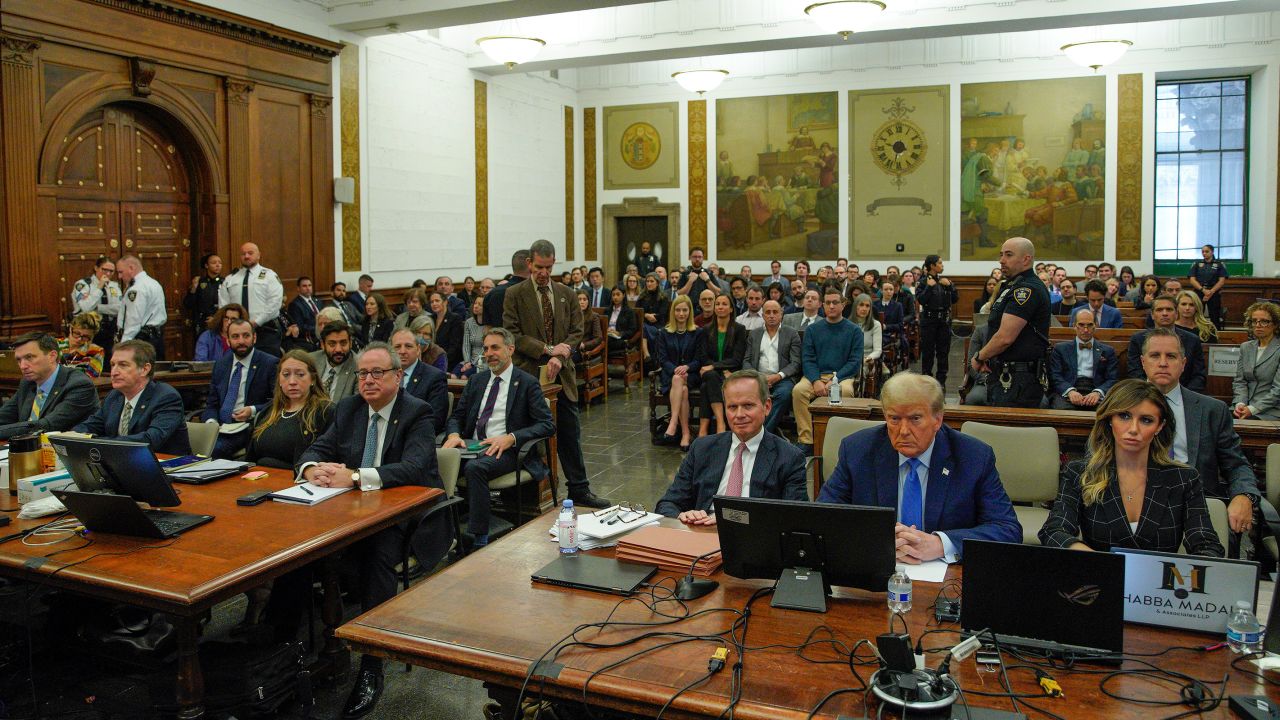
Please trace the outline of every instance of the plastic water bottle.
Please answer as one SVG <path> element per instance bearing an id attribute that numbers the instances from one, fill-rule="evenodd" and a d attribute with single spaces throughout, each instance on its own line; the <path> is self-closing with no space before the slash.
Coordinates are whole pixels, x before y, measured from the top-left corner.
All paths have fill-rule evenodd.
<path id="1" fill-rule="evenodd" d="M 894 573 L 888 581 L 887 594 L 888 607 L 891 612 L 902 614 L 908 612 L 912 609 L 912 582 L 903 565 L 897 565 Z"/>
<path id="2" fill-rule="evenodd" d="M 841 390 L 838 377 L 833 375 L 829 384 L 828 395 L 829 404 L 841 404 Z"/>
<path id="3" fill-rule="evenodd" d="M 1251 604 L 1247 601 L 1238 601 L 1227 627 L 1227 641 L 1230 648 L 1235 652 L 1241 654 L 1247 654 L 1261 651 L 1264 631 L 1251 610 Z"/>
<path id="4" fill-rule="evenodd" d="M 563 503 L 557 522 L 558 530 L 558 541 L 561 554 L 576 554 L 579 549 L 577 530 L 577 520 L 572 500 L 566 499 Z"/>

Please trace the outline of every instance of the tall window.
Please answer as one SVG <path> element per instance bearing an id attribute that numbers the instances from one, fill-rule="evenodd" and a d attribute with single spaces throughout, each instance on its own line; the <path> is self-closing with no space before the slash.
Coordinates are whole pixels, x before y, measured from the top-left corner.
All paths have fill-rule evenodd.
<path id="1" fill-rule="evenodd" d="M 1157 83 L 1156 147 L 1155 260 L 1200 260 L 1202 245 L 1214 244 L 1218 259 L 1244 260 L 1246 247 L 1249 78 L 1216 79 Z"/>

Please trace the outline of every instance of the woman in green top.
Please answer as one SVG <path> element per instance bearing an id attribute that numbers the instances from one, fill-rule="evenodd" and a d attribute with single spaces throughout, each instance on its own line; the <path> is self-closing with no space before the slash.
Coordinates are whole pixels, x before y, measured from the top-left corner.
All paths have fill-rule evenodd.
<path id="1" fill-rule="evenodd" d="M 701 353 L 701 375 L 702 393 L 698 435 L 706 435 L 713 415 L 716 423 L 716 433 L 726 430 L 722 390 L 723 379 L 735 371 L 741 369 L 746 352 L 747 334 L 746 328 L 734 320 L 731 300 L 728 295 L 721 294 L 715 298 L 713 305 L 713 319 L 703 330 Z"/>

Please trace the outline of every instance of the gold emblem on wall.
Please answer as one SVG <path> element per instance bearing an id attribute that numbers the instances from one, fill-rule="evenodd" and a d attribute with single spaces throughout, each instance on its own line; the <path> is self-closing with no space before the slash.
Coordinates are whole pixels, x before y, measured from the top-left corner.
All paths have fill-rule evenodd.
<path id="1" fill-rule="evenodd" d="M 924 131 L 910 119 L 909 115 L 916 108 L 907 106 L 902 97 L 895 97 L 890 106 L 882 111 L 891 117 L 874 132 L 870 148 L 873 161 L 877 167 L 894 178 L 893 184 L 900 189 L 905 183 L 903 176 L 910 174 L 920 167 L 926 157 L 928 146 Z"/>
<path id="2" fill-rule="evenodd" d="M 661 152 L 661 138 L 654 126 L 646 122 L 637 122 L 628 126 L 622 134 L 620 150 L 623 162 L 628 166 L 637 170 L 642 170 L 650 167 L 656 162 Z"/>

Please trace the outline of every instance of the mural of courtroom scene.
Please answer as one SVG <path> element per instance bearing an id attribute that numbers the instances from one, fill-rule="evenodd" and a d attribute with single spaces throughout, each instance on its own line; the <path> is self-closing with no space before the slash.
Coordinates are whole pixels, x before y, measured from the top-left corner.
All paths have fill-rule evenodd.
<path id="1" fill-rule="evenodd" d="M 768 260 L 776 258 L 836 259 L 839 245 L 838 118 L 837 92 L 717 100 L 716 111 L 716 197 L 717 255 L 720 260 Z"/>
<path id="2" fill-rule="evenodd" d="M 961 85 L 961 144 L 958 167 L 960 174 L 961 260 L 989 260 L 997 258 L 1000 245 L 1009 237 L 1026 236 L 1036 244 L 1038 260 L 1102 260 L 1106 192 L 1105 77 L 1095 77 L 970 84 Z"/>

